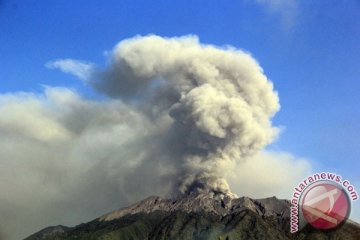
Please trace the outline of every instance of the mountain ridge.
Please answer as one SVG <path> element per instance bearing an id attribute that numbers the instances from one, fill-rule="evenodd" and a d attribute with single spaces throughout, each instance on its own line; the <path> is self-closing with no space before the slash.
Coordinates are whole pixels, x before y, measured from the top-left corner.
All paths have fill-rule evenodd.
<path id="1" fill-rule="evenodd" d="M 299 240 L 312 239 L 360 239 L 360 226 L 351 220 L 336 230 L 325 232 L 307 226 L 296 234 L 290 234 L 290 201 L 274 197 L 259 199 L 254 199 L 247 197 L 238 198 L 223 194 L 191 194 L 174 199 L 151 196 L 129 206 L 118 209 L 105 214 L 89 222 L 73 227 L 58 226 L 46 228 L 30 236 L 24 240 L 66 240 L 81 239 L 86 240 L 99 239 L 103 240 L 130 239 L 209 239 L 217 240 L 222 239 L 295 239 Z"/>
<path id="2" fill-rule="evenodd" d="M 247 197 L 236 198 L 223 194 L 216 195 L 208 194 L 190 194 L 192 195 L 181 197 L 176 199 L 164 198 L 157 196 L 151 196 L 127 207 L 121 208 L 106 214 L 100 217 L 99 220 L 104 221 L 112 220 L 126 215 L 127 214 L 133 214 L 142 212 L 145 213 L 149 213 L 157 210 L 171 212 L 175 211 L 194 212 L 199 212 L 203 211 L 208 212 L 213 212 L 219 215 L 224 215 L 244 210 L 246 208 L 258 213 L 261 213 L 270 215 L 275 213 L 280 214 L 284 214 L 285 211 L 289 212 L 290 201 L 286 200 L 281 200 L 274 197 L 259 199 L 254 199 Z"/>

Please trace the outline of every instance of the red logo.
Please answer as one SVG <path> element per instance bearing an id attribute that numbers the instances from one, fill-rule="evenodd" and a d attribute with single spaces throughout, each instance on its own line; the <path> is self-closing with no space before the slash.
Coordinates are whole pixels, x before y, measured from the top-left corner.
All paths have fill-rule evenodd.
<path id="1" fill-rule="evenodd" d="M 343 190 L 343 189 L 335 185 L 328 183 L 320 183 L 310 188 L 305 194 L 302 200 L 302 210 L 304 217 L 309 224 L 316 228 L 325 230 L 335 228 L 346 220 L 350 212 L 350 201 L 348 196 Z"/>

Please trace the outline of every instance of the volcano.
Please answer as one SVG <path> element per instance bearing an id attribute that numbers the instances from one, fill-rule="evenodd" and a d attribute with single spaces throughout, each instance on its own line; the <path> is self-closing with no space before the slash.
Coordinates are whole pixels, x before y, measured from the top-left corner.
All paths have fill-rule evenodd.
<path id="1" fill-rule="evenodd" d="M 224 194 L 208 194 L 191 194 L 173 199 L 169 199 L 153 196 L 147 198 L 130 206 L 105 214 L 87 223 L 83 223 L 75 227 L 55 226 L 46 228 L 26 238 L 25 240 L 58 240 L 79 239 L 83 240 L 102 239 L 112 240 L 119 239 L 170 239 L 183 240 L 187 239 L 220 240 L 242 239 L 246 240 L 253 239 L 325 239 L 337 239 L 356 240 L 360 239 L 360 225 L 350 220 L 340 227 L 333 230 L 324 232 L 307 226 L 295 234 L 290 234 L 290 201 L 279 199 L 275 197 L 260 199 L 254 199 L 246 197 L 238 198 Z"/>

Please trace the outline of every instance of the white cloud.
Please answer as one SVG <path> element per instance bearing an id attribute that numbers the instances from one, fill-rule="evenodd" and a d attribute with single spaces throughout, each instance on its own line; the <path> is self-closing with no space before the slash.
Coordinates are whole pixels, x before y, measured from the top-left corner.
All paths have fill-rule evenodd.
<path id="1" fill-rule="evenodd" d="M 299 10 L 299 1 L 297 0 L 255 0 L 257 3 L 265 7 L 269 12 L 270 13 L 274 14 L 278 14 L 285 28 L 289 29 L 293 27 L 296 23 L 296 20 L 298 16 Z"/>
<path id="2" fill-rule="evenodd" d="M 311 165 L 309 161 L 305 159 L 297 158 L 286 152 L 263 151 L 238 164 L 233 170 L 229 176 L 229 183 L 234 192 L 241 196 L 249 196 L 255 198 L 263 198 L 271 196 L 276 196 L 280 198 L 290 199 L 293 192 L 293 188 L 307 176 L 311 173 Z"/>
<path id="3" fill-rule="evenodd" d="M 84 81 L 89 80 L 94 70 L 95 66 L 94 64 L 78 60 L 70 59 L 57 59 L 59 60 L 51 61 L 45 64 L 46 67 L 52 69 L 58 69 L 66 73 L 72 74 L 73 75 Z"/>

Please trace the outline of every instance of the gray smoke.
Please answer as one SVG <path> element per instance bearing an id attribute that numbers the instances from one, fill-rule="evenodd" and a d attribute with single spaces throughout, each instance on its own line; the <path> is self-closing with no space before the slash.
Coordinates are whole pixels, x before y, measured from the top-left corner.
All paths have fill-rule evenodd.
<path id="1" fill-rule="evenodd" d="M 223 177 L 228 169 L 234 166 L 235 162 L 257 152 L 272 141 L 279 131 L 271 125 L 271 118 L 279 109 L 279 100 L 271 82 L 267 79 L 257 62 L 247 53 L 230 47 L 224 48 L 200 44 L 197 38 L 193 36 L 189 36 L 178 38 L 164 38 L 157 36 L 137 37 L 120 42 L 113 51 L 110 66 L 99 75 L 100 79 L 92 82 L 98 90 L 112 97 L 120 98 L 136 108 L 154 122 L 165 121 L 168 128 L 164 133 L 161 149 L 170 151 L 172 160 L 177 169 L 178 182 L 175 190 L 181 193 L 198 192 L 217 192 L 230 193 L 229 186 Z"/>
<path id="2" fill-rule="evenodd" d="M 5 235 L 5 239 L 21 239 L 47 226 L 60 224 L 73 225 L 95 218 L 106 212 L 150 195 L 166 195 L 170 190 L 172 168 L 170 164 L 163 165 L 169 158 L 161 152 L 159 139 L 166 129 L 159 121 L 157 126 L 132 108 L 117 100 L 96 101 L 84 99 L 75 91 L 65 88 L 46 88 L 44 94 L 22 93 L 0 94 L 0 189 L 3 194 L 0 195 L 0 228 Z"/>
<path id="3" fill-rule="evenodd" d="M 79 62 L 69 59 L 46 65 L 72 73 L 81 78 L 90 86 L 109 96 L 90 100 L 73 90 L 65 87 L 46 87 L 43 93 L 20 92 L 0 94 L 0 192 L 0 227 L 5 239 L 21 239 L 46 226 L 61 224 L 70 226 L 93 219 L 109 211 L 134 202 L 151 195 L 165 196 L 195 192 L 210 192 L 231 194 L 228 181 L 238 194 L 264 198 L 263 193 L 277 195 L 280 187 L 285 194 L 296 184 L 288 172 L 294 169 L 307 169 L 307 164 L 299 164 L 291 157 L 280 157 L 276 154 L 264 154 L 260 151 L 273 140 L 278 130 L 271 125 L 271 118 L 279 109 L 278 98 L 270 82 L 254 59 L 248 53 L 229 47 L 222 48 L 200 44 L 195 36 L 187 36 L 179 38 L 163 38 L 155 36 L 133 38 L 120 42 L 112 52 L 109 64 L 102 70 L 87 67 L 86 61 Z M 268 169 L 277 174 L 264 173 Z M 299 171 L 296 176 L 305 175 Z"/>

